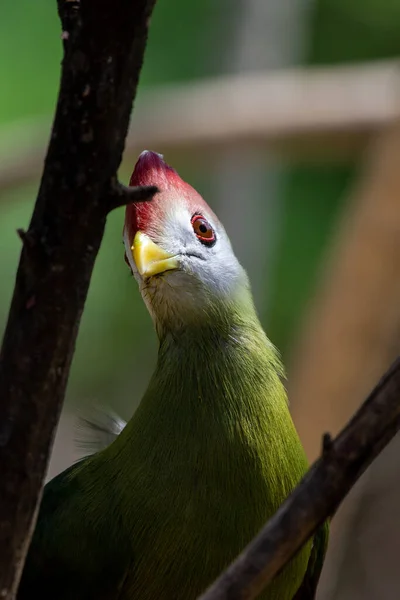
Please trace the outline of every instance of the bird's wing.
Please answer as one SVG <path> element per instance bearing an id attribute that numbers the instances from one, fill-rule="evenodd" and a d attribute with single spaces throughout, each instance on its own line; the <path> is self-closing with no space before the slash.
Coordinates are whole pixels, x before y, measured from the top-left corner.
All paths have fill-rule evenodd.
<path id="1" fill-rule="evenodd" d="M 292 600 L 314 600 L 316 593 L 318 583 L 322 569 L 327 548 L 329 533 L 329 525 L 326 521 L 316 532 L 313 539 L 313 545 L 308 564 L 306 573 L 300 587 Z"/>
<path id="2" fill-rule="evenodd" d="M 117 600 L 120 587 L 124 579 L 127 566 L 125 548 L 116 539 L 109 519 L 116 518 L 107 508 L 103 507 L 103 518 L 101 518 L 101 506 L 98 522 L 98 529 L 92 527 L 93 519 L 86 505 L 81 502 L 82 490 L 82 479 L 87 476 L 84 468 L 91 458 L 81 460 L 49 482 L 45 487 L 37 523 L 23 572 L 17 600 L 30 600 L 35 597 L 45 600 Z M 91 525 L 86 524 L 90 518 Z M 82 471 L 82 478 L 78 475 Z"/>

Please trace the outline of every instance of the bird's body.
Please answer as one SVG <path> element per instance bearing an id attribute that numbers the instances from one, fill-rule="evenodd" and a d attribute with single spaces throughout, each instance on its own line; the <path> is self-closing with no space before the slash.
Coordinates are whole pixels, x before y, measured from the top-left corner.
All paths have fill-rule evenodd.
<path id="1" fill-rule="evenodd" d="M 188 268 L 164 270 L 144 277 L 141 237 L 128 260 L 139 282 L 142 293 L 155 322 L 160 341 L 157 366 L 141 403 L 131 420 L 110 446 L 76 464 L 50 482 L 45 489 L 37 526 L 23 576 L 18 600 L 25 600 L 37 594 L 43 600 L 195 600 L 238 554 L 279 507 L 307 470 L 307 462 L 288 410 L 280 363 L 258 320 L 244 274 L 234 259 L 225 260 L 220 273 L 221 282 L 214 282 L 212 273 L 205 279 L 218 289 L 214 296 Z M 318 537 L 303 548 L 260 597 L 266 600 L 312 599 L 325 551 L 327 529 L 322 529 Z M 125 226 L 125 237 L 130 245 L 149 213 L 135 213 L 135 227 Z M 186 257 L 194 256 L 202 269 L 203 251 L 201 247 L 192 255 L 190 243 L 184 243 Z M 164 262 L 176 257 L 167 241 L 162 249 Z M 155 155 L 148 153 L 159 171 L 169 168 Z M 149 229 L 153 242 L 160 243 L 156 226 Z M 217 241 L 226 234 L 214 223 Z M 230 274 L 230 285 L 223 283 L 223 272 Z M 152 266 L 156 251 L 151 244 Z M 155 184 L 162 188 L 154 172 Z M 210 210 L 206 218 L 214 218 Z M 207 241 L 205 249 L 213 249 Z M 192 309 L 194 297 L 197 309 Z"/>

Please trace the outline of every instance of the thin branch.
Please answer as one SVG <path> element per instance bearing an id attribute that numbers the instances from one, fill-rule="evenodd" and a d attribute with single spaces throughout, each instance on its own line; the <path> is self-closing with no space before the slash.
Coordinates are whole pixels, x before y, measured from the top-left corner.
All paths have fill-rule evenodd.
<path id="1" fill-rule="evenodd" d="M 155 186 L 144 186 L 128 187 L 118 182 L 111 188 L 109 195 L 109 209 L 110 211 L 116 208 L 135 202 L 149 201 L 160 190 Z"/>
<path id="2" fill-rule="evenodd" d="M 335 512 L 341 502 L 360 476 L 381 451 L 390 441 L 400 428 L 400 358 L 398 358 L 384 376 L 361 407 L 342 431 L 334 440 L 329 440 L 325 435 L 322 456 L 311 468 L 300 484 L 258 535 L 229 568 L 225 571 L 199 600 L 253 600 L 272 580 L 291 558 L 324 521 Z"/>
<path id="3" fill-rule="evenodd" d="M 0 355 L 0 593 L 2 600 L 14 599 L 37 511 L 47 464 L 64 396 L 73 350 L 95 260 L 102 238 L 108 212 L 116 203 L 112 186 L 120 163 L 142 62 L 150 16 L 155 0 L 79 0 L 57 0 L 63 31 L 64 54 L 61 83 L 54 123 L 35 209 L 27 232 L 19 231 L 23 245 L 10 312 Z"/>

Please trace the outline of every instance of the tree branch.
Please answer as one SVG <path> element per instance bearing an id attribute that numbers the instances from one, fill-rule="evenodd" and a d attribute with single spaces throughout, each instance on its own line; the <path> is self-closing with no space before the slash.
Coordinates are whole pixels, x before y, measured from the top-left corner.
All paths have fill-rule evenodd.
<path id="1" fill-rule="evenodd" d="M 109 193 L 109 201 L 108 210 L 110 211 L 116 208 L 127 205 L 134 202 L 139 202 L 151 200 L 152 197 L 160 190 L 155 186 L 143 186 L 129 187 L 117 182 L 111 186 Z"/>
<path id="2" fill-rule="evenodd" d="M 62 404 L 77 333 L 94 263 L 103 235 L 107 214 L 111 208 L 129 201 L 151 196 L 154 190 L 115 191 L 116 173 L 121 160 L 132 104 L 142 63 L 150 16 L 155 0 L 59 0 L 58 4 L 63 30 L 64 55 L 60 89 L 53 128 L 35 209 L 27 232 L 19 232 L 23 245 L 10 312 L 0 355 L 0 592 L 3 600 L 12 600 L 15 595 L 36 515 L 49 455 Z"/>
<path id="3" fill-rule="evenodd" d="M 298 550 L 325 520 L 335 512 L 341 502 L 360 476 L 392 438 L 400 428 L 400 358 L 398 358 L 384 376 L 361 407 L 342 431 L 334 440 L 324 435 L 322 456 L 311 468 L 302 481 L 260 533 L 199 600 L 253 600 L 272 580 Z"/>

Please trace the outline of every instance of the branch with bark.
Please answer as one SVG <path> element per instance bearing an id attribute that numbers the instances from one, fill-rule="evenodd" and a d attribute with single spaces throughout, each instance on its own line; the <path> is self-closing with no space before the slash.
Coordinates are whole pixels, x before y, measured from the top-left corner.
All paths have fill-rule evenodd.
<path id="1" fill-rule="evenodd" d="M 61 20 L 64 51 L 60 89 L 52 132 L 37 200 L 28 230 L 19 232 L 23 244 L 13 297 L 0 356 L 0 595 L 5 600 L 14 598 L 35 521 L 48 460 L 63 400 L 76 338 L 93 268 L 109 211 L 132 201 L 150 199 L 157 188 L 126 189 L 117 182 L 117 172 L 121 159 L 145 47 L 150 16 L 155 0 L 59 0 L 58 7 Z"/>

